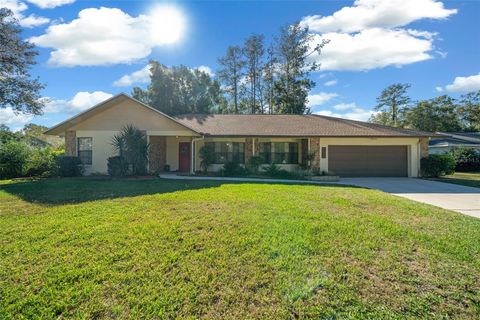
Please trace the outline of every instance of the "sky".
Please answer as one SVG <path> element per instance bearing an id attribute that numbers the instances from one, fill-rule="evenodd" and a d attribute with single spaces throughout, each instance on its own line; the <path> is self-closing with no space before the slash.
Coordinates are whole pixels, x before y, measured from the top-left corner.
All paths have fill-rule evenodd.
<path id="1" fill-rule="evenodd" d="M 409 94 L 414 100 L 427 99 L 443 94 L 457 97 L 469 91 L 480 90 L 480 0 L 460 1 L 415 0 L 297 1 L 127 1 L 39 0 L 0 0 L 0 7 L 10 7 L 24 29 L 22 36 L 37 46 L 39 55 L 31 73 L 47 86 L 41 94 L 49 100 L 42 116 L 16 114 L 10 109 L 0 109 L 0 121 L 16 131 L 30 122 L 47 126 L 52 126 L 120 92 L 130 94 L 133 86 L 145 87 L 148 82 L 148 60 L 153 59 L 168 66 L 181 64 L 206 71 L 215 77 L 218 57 L 222 56 L 229 45 L 242 45 L 245 38 L 254 33 L 264 34 L 268 41 L 278 34 L 280 27 L 298 21 L 312 32 L 312 46 L 324 39 L 330 40 L 320 55 L 310 56 L 312 60 L 321 64 L 320 70 L 309 75 L 317 84 L 310 92 L 308 105 L 313 113 L 366 121 L 372 114 L 376 98 L 384 87 L 394 83 L 411 83 Z"/>

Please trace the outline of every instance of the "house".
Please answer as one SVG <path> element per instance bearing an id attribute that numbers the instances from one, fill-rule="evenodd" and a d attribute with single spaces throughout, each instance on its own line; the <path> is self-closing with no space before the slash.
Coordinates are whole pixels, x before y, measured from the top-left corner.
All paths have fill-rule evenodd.
<path id="1" fill-rule="evenodd" d="M 437 137 L 433 138 L 429 141 L 429 154 L 441 154 L 449 152 L 452 149 L 460 147 L 466 147 L 473 148 L 480 151 L 480 132 L 455 132 L 451 133 L 443 132 L 437 132 Z"/>
<path id="2" fill-rule="evenodd" d="M 225 162 L 235 159 L 244 164 L 254 155 L 262 156 L 266 164 L 273 163 L 287 170 L 294 170 L 300 166 L 308 154 L 314 155 L 309 165 L 317 170 L 334 173 L 341 176 L 393 176 L 418 177 L 420 168 L 420 158 L 428 155 L 428 142 L 430 134 L 411 130 L 394 128 L 363 122 L 316 115 L 184 115 L 171 117 L 125 94 L 119 94 L 49 129 L 46 134 L 61 136 L 65 138 L 65 148 L 68 155 L 79 156 L 85 166 L 86 174 L 107 172 L 107 159 L 115 154 L 111 142 L 113 135 L 119 132 L 124 125 L 132 124 L 144 131 L 150 144 L 149 169 L 153 173 L 163 171 L 166 165 L 173 171 L 192 173 L 200 169 L 199 149 L 206 144 L 211 144 L 215 151 L 216 162 L 208 169 L 213 171 L 221 169 Z"/>

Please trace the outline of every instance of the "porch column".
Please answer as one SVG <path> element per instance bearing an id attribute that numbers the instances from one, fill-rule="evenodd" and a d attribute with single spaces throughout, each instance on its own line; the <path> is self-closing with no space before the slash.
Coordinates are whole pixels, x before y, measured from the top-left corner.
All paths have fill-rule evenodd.
<path id="1" fill-rule="evenodd" d="M 316 170 L 320 170 L 321 149 L 320 144 L 320 138 L 318 137 L 311 137 L 310 140 L 310 153 L 314 153 L 314 157 L 311 165 L 312 169 Z"/>
<path id="2" fill-rule="evenodd" d="M 152 173 L 158 173 L 164 170 L 164 167 L 166 163 L 166 137 L 160 136 L 149 136 L 150 147 L 149 156 L 149 171 Z"/>
<path id="3" fill-rule="evenodd" d="M 254 154 L 252 153 L 254 152 L 253 147 L 254 149 L 253 142 L 253 138 L 246 138 L 245 143 L 245 164 L 248 164 L 251 158 Z"/>

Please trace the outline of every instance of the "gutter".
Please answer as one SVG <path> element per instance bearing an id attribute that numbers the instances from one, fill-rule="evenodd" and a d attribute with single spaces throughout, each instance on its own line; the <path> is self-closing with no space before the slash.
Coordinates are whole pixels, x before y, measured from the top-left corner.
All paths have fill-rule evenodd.
<path id="1" fill-rule="evenodd" d="M 195 143 L 196 141 L 200 141 L 205 139 L 205 136 L 203 136 L 199 138 L 193 138 L 191 141 L 191 168 L 190 172 L 193 176 L 195 173 L 195 157 L 194 159 L 195 153 Z"/>

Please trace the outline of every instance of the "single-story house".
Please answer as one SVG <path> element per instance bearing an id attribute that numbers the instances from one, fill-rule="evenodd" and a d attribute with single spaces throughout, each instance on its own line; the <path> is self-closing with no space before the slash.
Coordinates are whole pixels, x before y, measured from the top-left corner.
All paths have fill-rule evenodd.
<path id="1" fill-rule="evenodd" d="M 131 124 L 146 132 L 146 136 L 150 144 L 149 169 L 152 173 L 161 172 L 168 165 L 171 171 L 196 173 L 200 167 L 199 149 L 206 144 L 211 144 L 215 151 L 215 163 L 208 169 L 212 171 L 218 170 L 228 161 L 235 159 L 242 163 L 247 163 L 251 156 L 261 156 L 267 165 L 273 163 L 287 170 L 295 170 L 305 159 L 307 154 L 314 154 L 309 165 L 319 171 L 332 172 L 341 176 L 389 176 L 418 177 L 420 170 L 420 158 L 428 155 L 428 141 L 431 134 L 417 131 L 390 127 L 357 121 L 317 115 L 242 115 L 222 114 L 169 116 L 153 108 L 122 93 L 103 102 L 49 129 L 46 134 L 61 136 L 65 137 L 66 154 L 80 157 L 85 167 L 86 174 L 97 173 L 107 173 L 107 159 L 116 154 L 111 144 L 112 137 L 126 125 Z"/>
<path id="2" fill-rule="evenodd" d="M 450 133 L 446 132 L 437 132 L 437 137 L 433 138 L 429 141 L 429 154 L 442 154 L 446 153 L 455 148 L 464 147 L 473 148 L 480 151 L 480 132 L 454 132 Z"/>

